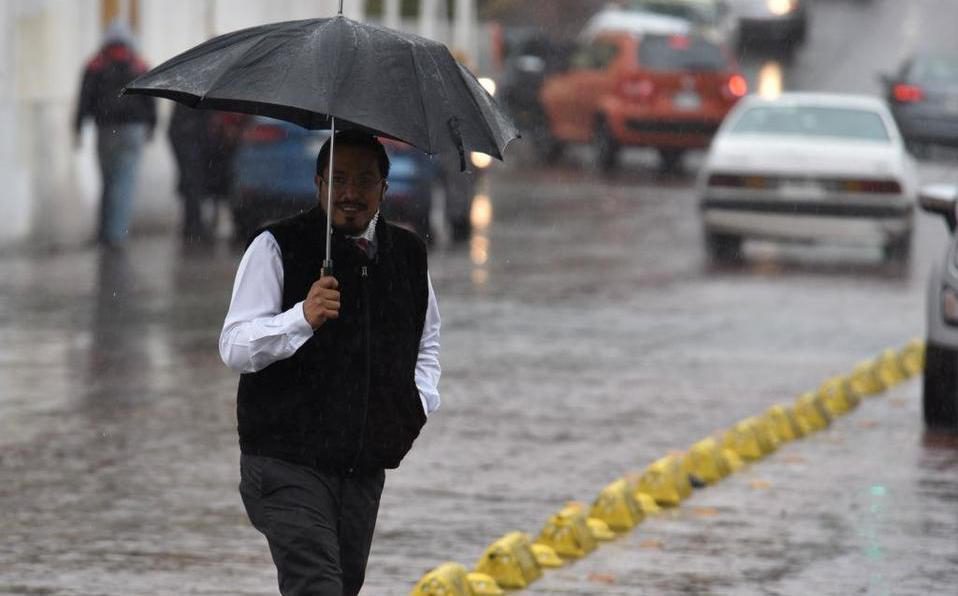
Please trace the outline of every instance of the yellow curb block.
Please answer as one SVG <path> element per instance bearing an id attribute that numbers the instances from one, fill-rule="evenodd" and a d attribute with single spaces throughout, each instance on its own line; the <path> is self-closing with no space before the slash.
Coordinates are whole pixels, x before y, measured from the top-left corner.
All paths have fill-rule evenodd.
<path id="1" fill-rule="evenodd" d="M 502 588 L 521 589 L 542 576 L 543 569 L 564 566 L 564 558 L 581 558 L 597 548 L 597 541 L 614 539 L 614 531 L 625 532 L 633 528 L 647 516 L 657 513 L 660 506 L 675 507 L 692 493 L 692 479 L 702 482 L 698 486 L 710 485 L 742 468 L 745 461 L 755 461 L 776 450 L 779 445 L 827 428 L 832 420 L 849 412 L 860 404 L 861 398 L 882 392 L 922 372 L 924 366 L 925 344 L 919 339 L 913 339 L 898 351 L 886 348 L 877 358 L 858 362 L 850 375 L 827 378 L 817 390 L 803 393 L 791 404 L 772 405 L 763 414 L 742 419 L 732 427 L 694 443 L 687 452 L 672 452 L 649 465 L 641 474 L 628 474 L 604 487 L 591 506 L 587 515 L 583 503 L 571 502 L 550 517 L 533 544 L 523 532 L 511 532 L 491 544 L 480 558 L 473 573 L 457 562 L 447 562 L 426 573 L 414 587 L 411 596 L 482 596 L 504 594 Z"/>
<path id="2" fill-rule="evenodd" d="M 617 532 L 627 532 L 644 519 L 644 515 L 625 479 L 618 479 L 603 488 L 592 505 L 589 516 L 603 521 L 613 530 Z"/>
<path id="3" fill-rule="evenodd" d="M 644 493 L 652 497 L 657 505 L 665 507 L 674 507 L 691 494 L 692 490 L 688 477 L 684 472 L 681 460 L 676 454 L 671 454 L 652 463 L 641 475 L 638 485 L 638 492 Z"/>
<path id="4" fill-rule="evenodd" d="M 903 368 L 909 376 L 913 376 L 922 372 L 924 368 L 924 356 L 925 350 L 924 341 L 917 339 L 913 339 L 907 343 L 900 353 L 900 358 Z"/>
<path id="5" fill-rule="evenodd" d="M 559 556 L 570 558 L 580 558 L 596 549 L 597 543 L 587 521 L 587 517 L 582 507 L 575 505 L 568 505 L 557 513 L 550 517 L 541 531 L 535 542 L 546 545 L 554 549 Z"/>
<path id="6" fill-rule="evenodd" d="M 805 435 L 795 416 L 793 408 L 780 404 L 770 407 L 764 415 L 771 421 L 777 436 L 781 442 L 790 442 Z"/>
<path id="7" fill-rule="evenodd" d="M 800 423 L 805 425 L 809 433 L 823 430 L 829 426 L 832 418 L 823 404 L 819 395 L 811 392 L 808 392 L 801 395 L 796 399 L 795 406 L 795 411 Z"/>
<path id="8" fill-rule="evenodd" d="M 860 401 L 859 394 L 852 390 L 850 380 L 846 377 L 838 376 L 827 380 L 819 387 L 818 392 L 821 401 L 832 418 L 838 417 L 847 413 L 859 405 Z"/>
<path id="9" fill-rule="evenodd" d="M 531 544 L 527 535 L 521 532 L 515 531 L 507 534 L 490 545 L 480 558 L 475 567 L 475 571 L 486 574 L 493 578 L 500 587 L 514 589 L 524 588 L 534 581 L 542 576 L 542 571 L 531 548 Z"/>
<path id="10" fill-rule="evenodd" d="M 438 566 L 424 575 L 411 592 L 410 596 L 475 596 L 467 578 L 468 572 L 464 566 L 455 562 L 447 562 Z"/>
<path id="11" fill-rule="evenodd" d="M 686 473 L 691 475 L 705 484 L 713 484 L 728 475 L 731 471 L 722 457 L 720 447 L 713 437 L 708 437 L 693 444 L 686 453 L 683 462 L 683 467 Z"/>

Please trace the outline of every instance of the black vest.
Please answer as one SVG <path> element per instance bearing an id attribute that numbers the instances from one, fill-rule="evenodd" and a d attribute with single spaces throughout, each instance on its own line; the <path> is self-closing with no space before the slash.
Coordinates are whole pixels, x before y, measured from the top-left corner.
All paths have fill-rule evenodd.
<path id="1" fill-rule="evenodd" d="M 237 410 L 241 452 L 264 455 L 340 473 L 395 468 L 412 445 L 426 419 L 414 379 L 428 299 L 426 249 L 421 240 L 411 232 L 388 223 L 380 216 L 376 231 L 377 253 L 371 261 L 350 239 L 334 231 L 332 239 L 334 274 L 340 284 L 341 302 L 339 319 L 326 321 L 293 356 L 273 363 L 259 372 L 240 375 Z M 319 278 L 325 253 L 325 214 L 317 208 L 267 227 L 281 248 L 284 277 L 282 310 L 287 310 L 305 298 L 311 285 Z"/>

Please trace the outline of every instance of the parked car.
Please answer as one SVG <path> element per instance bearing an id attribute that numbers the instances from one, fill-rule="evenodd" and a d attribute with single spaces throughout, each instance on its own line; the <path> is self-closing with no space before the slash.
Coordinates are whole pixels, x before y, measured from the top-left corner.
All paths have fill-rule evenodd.
<path id="1" fill-rule="evenodd" d="M 328 131 L 310 131 L 294 124 L 258 116 L 246 128 L 236 155 L 234 192 L 231 204 L 236 241 L 244 242 L 252 232 L 268 222 L 309 209 L 318 204 L 314 180 L 316 156 L 329 135 Z M 382 206 L 383 214 L 392 221 L 405 224 L 429 242 L 436 230 L 431 229 L 430 214 L 434 204 L 444 205 L 445 218 L 454 239 L 465 239 L 471 231 L 470 214 L 477 172 L 488 164 L 486 160 L 474 155 L 473 172 L 459 172 L 458 156 L 432 157 L 409 145 L 388 139 L 382 139 L 391 163 L 386 196 Z"/>
<path id="2" fill-rule="evenodd" d="M 810 17 L 807 0 L 729 0 L 730 10 L 738 17 L 738 38 L 740 47 L 753 42 L 783 44 L 791 50 L 806 40 Z"/>
<path id="3" fill-rule="evenodd" d="M 547 117 L 551 139 L 540 148 L 552 158 L 568 143 L 591 143 L 595 149 L 595 157 L 600 169 L 609 170 L 616 166 L 620 149 L 627 146 L 651 147 L 658 150 L 664 169 L 676 168 L 687 150 L 706 148 L 728 110 L 747 92 L 747 82 L 740 73 L 734 60 L 721 45 L 693 31 L 687 20 L 620 10 L 617 20 L 610 19 L 599 29 L 589 30 L 572 56 L 568 70 L 548 76 L 543 83 L 540 99 Z"/>
<path id="4" fill-rule="evenodd" d="M 786 93 L 774 98 L 751 96 L 739 103 L 722 125 L 706 157 L 697 182 L 706 251 L 715 260 L 739 259 L 744 238 L 757 238 L 802 242 L 875 243 L 883 247 L 885 259 L 901 263 L 908 260 L 910 254 L 917 175 L 914 161 L 906 151 L 893 118 L 884 102 L 874 97 L 858 95 Z"/>
<path id="5" fill-rule="evenodd" d="M 927 286 L 925 361 L 922 389 L 924 422 L 928 427 L 949 429 L 958 431 L 958 237 L 955 233 L 958 214 L 958 186 L 947 184 L 923 186 L 919 196 L 920 205 L 926 211 L 940 215 L 944 218 L 950 233 L 950 240 L 942 259 L 934 265 Z"/>
<path id="6" fill-rule="evenodd" d="M 958 54 L 919 53 L 905 60 L 896 73 L 881 76 L 885 96 L 910 150 L 917 155 L 923 155 L 930 145 L 958 147 Z"/>

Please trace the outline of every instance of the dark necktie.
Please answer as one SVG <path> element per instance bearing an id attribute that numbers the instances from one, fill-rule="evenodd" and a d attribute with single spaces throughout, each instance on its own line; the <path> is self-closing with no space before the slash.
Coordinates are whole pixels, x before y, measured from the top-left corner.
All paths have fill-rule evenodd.
<path id="1" fill-rule="evenodd" d="M 363 252 L 365 256 L 369 257 L 370 252 L 370 248 L 369 241 L 365 238 L 360 237 L 354 240 L 358 248 Z"/>

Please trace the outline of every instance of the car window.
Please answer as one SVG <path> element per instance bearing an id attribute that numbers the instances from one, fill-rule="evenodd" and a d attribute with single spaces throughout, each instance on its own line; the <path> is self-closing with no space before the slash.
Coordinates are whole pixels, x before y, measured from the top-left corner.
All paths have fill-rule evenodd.
<path id="1" fill-rule="evenodd" d="M 643 67 L 654 70 L 724 70 L 728 66 L 726 57 L 719 46 L 700 37 L 679 35 L 646 35 L 641 41 L 639 49 L 639 62 Z"/>
<path id="2" fill-rule="evenodd" d="M 604 40 L 596 40 L 587 45 L 580 47 L 573 56 L 571 64 L 573 68 L 584 69 L 602 69 L 607 67 L 612 61 L 618 53 L 618 46 L 610 41 Z"/>
<path id="3" fill-rule="evenodd" d="M 911 65 L 908 78 L 911 82 L 918 83 L 943 83 L 958 84 L 958 56 L 953 57 L 943 56 L 927 57 L 916 59 Z"/>
<path id="4" fill-rule="evenodd" d="M 889 141 L 890 137 L 881 116 L 875 112 L 864 109 L 799 106 L 763 106 L 750 108 L 739 117 L 730 130 L 731 134 L 758 134 L 791 135 L 818 137 L 839 137 L 859 140 L 882 141 Z"/>
<path id="5" fill-rule="evenodd" d="M 630 0 L 629 6 L 637 10 L 681 18 L 694 23 L 711 25 L 717 23 L 719 16 L 718 6 L 714 3 L 701 1 L 663 0 Z"/>

